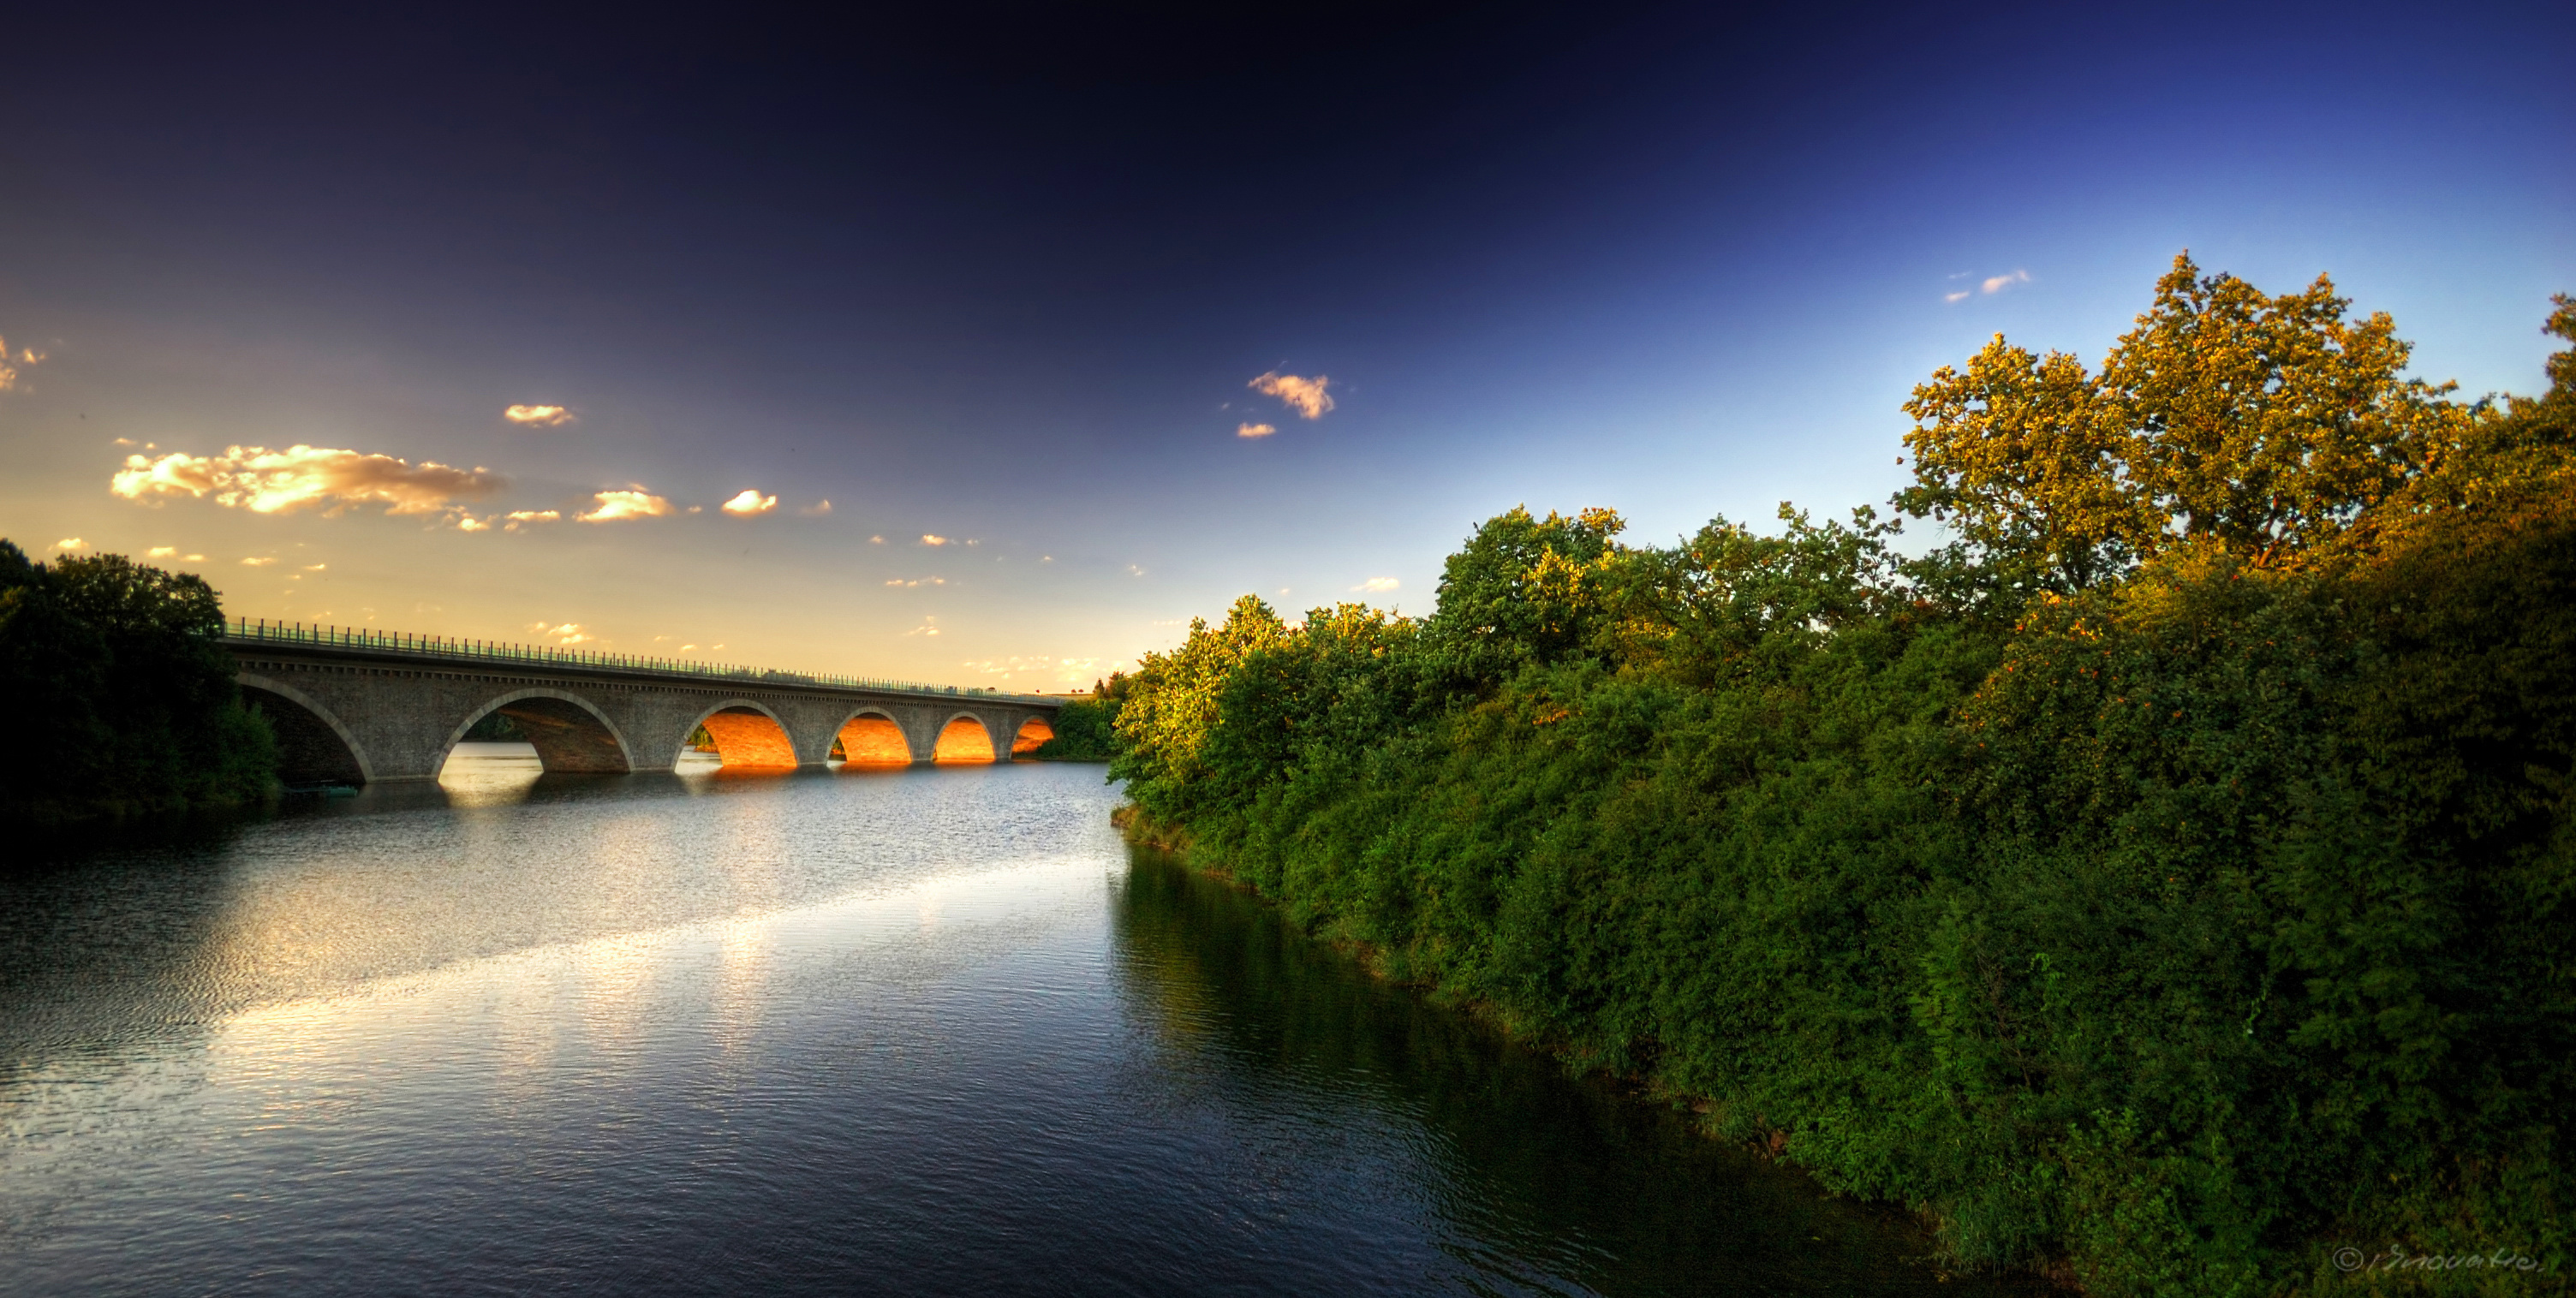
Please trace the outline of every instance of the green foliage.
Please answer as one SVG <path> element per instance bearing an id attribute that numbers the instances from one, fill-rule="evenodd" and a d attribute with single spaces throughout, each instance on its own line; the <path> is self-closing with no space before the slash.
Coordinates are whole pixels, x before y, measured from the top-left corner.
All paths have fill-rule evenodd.
<path id="1" fill-rule="evenodd" d="M 16 546 L 0 540 L 0 695 L 23 720 L 24 739 L 0 754 L 0 821 L 47 824 L 243 802 L 265 796 L 273 784 L 274 743 L 261 719 L 240 705 L 231 658 L 218 643 L 224 621 L 214 593 L 201 578 L 133 564 L 119 555 L 64 559 L 50 566 L 29 562 Z"/>
<path id="2" fill-rule="evenodd" d="M 1771 536 L 1720 520 L 1671 548 L 1618 546 L 1615 514 L 1498 516 L 1450 561 L 1437 613 L 1417 623 L 1346 605 L 1288 627 L 1255 599 L 1141 668 L 1116 729 L 1140 825 L 1277 901 L 1291 918 L 1569 1055 L 1703 1101 L 1715 1131 L 1764 1143 L 1841 1191 L 1902 1202 L 1929 1215 L 1956 1265 L 2060 1267 L 2097 1294 L 2366 1291 L 2332 1250 L 2529 1254 L 2566 1283 L 2572 1178 L 2556 1144 L 2576 1086 L 2576 476 L 2569 472 L 2576 364 L 2560 353 L 2547 397 L 2463 405 L 2393 374 L 2404 354 L 2383 318 L 2348 326 L 2325 285 L 2279 300 L 2182 264 L 2085 401 L 2115 410 L 2107 443 L 2013 415 L 1974 435 L 2070 449 L 2048 491 L 1944 504 L 1991 511 L 1950 548 L 1905 560 L 1870 513 L 1822 526 L 1787 508 Z M 1911 503 L 1959 488 L 1958 464 L 1997 463 L 1962 427 Z M 2533 1276 L 2464 1271 L 2407 1277 L 2432 1292 L 2523 1292 Z M 2576 338 L 2576 309 L 2562 299 L 2549 328 Z"/>

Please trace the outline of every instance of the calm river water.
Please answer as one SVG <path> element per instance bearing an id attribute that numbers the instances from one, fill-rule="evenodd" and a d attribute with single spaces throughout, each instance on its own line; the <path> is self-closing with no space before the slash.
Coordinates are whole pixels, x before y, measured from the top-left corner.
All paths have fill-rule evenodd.
<path id="1" fill-rule="evenodd" d="M 13 1294 L 934 1293 L 1962 1293 L 1989 1289 L 1935 1278 L 1905 1223 L 1837 1201 L 1411 997 L 1286 932 L 1260 904 L 1119 841 L 1098 766 L 1032 765 L 874 773 L 533 778 L 521 762 L 457 764 L 445 785 L 380 789 L 186 840 L 0 872 L 0 1289 Z"/>

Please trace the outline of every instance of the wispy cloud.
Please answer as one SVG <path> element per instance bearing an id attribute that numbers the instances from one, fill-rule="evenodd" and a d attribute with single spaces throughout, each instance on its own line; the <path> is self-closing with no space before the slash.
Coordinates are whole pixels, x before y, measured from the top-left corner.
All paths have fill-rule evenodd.
<path id="1" fill-rule="evenodd" d="M 720 506 L 726 514 L 749 517 L 769 512 L 777 508 L 778 500 L 775 495 L 764 495 L 755 489 L 746 489 Z"/>
<path id="2" fill-rule="evenodd" d="M 20 376 L 19 371 L 10 364 L 11 354 L 5 338 L 0 338 L 0 393 L 14 389 Z M 23 347 L 18 354 L 19 363 L 29 366 L 40 364 L 46 359 L 47 354 Z"/>
<path id="3" fill-rule="evenodd" d="M 945 578 L 933 577 L 909 580 L 897 578 L 888 580 L 884 583 L 887 587 L 908 588 L 915 588 L 923 586 L 943 586 L 947 584 Z"/>
<path id="4" fill-rule="evenodd" d="M 276 561 L 274 557 L 246 557 L 240 561 L 242 566 L 248 566 L 257 567 L 273 565 Z"/>
<path id="5" fill-rule="evenodd" d="M 1276 433 L 1277 429 L 1273 424 L 1245 422 L 1240 424 L 1237 430 L 1237 437 L 1245 439 L 1255 439 L 1267 437 Z"/>
<path id="6" fill-rule="evenodd" d="M 1355 592 L 1383 593 L 1397 590 L 1400 584 L 1398 579 L 1391 577 L 1373 577 L 1352 588 Z"/>
<path id="7" fill-rule="evenodd" d="M 884 536 L 880 534 L 878 535 L 872 535 L 869 539 L 869 543 L 875 545 L 882 545 L 886 543 Z"/>
<path id="8" fill-rule="evenodd" d="M 2017 270 L 2011 273 L 1985 278 L 1980 285 L 1980 291 L 1984 294 L 1991 295 L 1999 292 L 2015 284 L 2031 282 L 2027 270 Z"/>
<path id="9" fill-rule="evenodd" d="M 829 516 L 832 512 L 832 503 L 827 499 L 818 501 L 815 505 L 801 509 L 797 513 L 806 516 Z"/>
<path id="10" fill-rule="evenodd" d="M 593 494 L 598 505 L 590 511 L 576 516 L 576 522 L 599 523 L 669 516 L 677 511 L 670 501 L 652 493 L 640 484 L 631 484 L 629 489 L 601 491 Z"/>
<path id="11" fill-rule="evenodd" d="M 1250 381 L 1247 386 L 1262 394 L 1276 397 L 1307 420 L 1316 420 L 1336 406 L 1328 391 L 1329 377 L 1319 374 L 1311 379 L 1291 374 L 1285 375 L 1274 372 L 1267 372 Z"/>
<path id="12" fill-rule="evenodd" d="M 178 552 L 175 546 L 156 546 L 147 550 L 146 558 L 168 558 L 176 556 Z"/>
<path id="13" fill-rule="evenodd" d="M 907 637 L 917 635 L 932 637 L 939 635 L 940 631 L 935 625 L 936 617 L 926 617 L 924 623 L 906 632 Z"/>
<path id="14" fill-rule="evenodd" d="M 597 638 L 586 633 L 581 624 L 567 623 L 551 625 L 541 620 L 528 625 L 527 630 L 539 636 L 557 640 L 558 644 L 568 645 L 592 641 Z"/>
<path id="15" fill-rule="evenodd" d="M 554 428 L 577 422 L 577 417 L 566 406 L 546 404 L 512 404 L 503 411 L 503 418 L 509 422 L 526 427 Z"/>
<path id="16" fill-rule="evenodd" d="M 1972 295 L 1972 290 L 1959 290 L 1944 295 L 1945 302 L 1954 303 L 1965 300 Z"/>
<path id="17" fill-rule="evenodd" d="M 220 505 L 266 514 L 319 506 L 334 518 L 353 506 L 382 503 L 392 515 L 436 514 L 460 509 L 459 501 L 485 496 L 507 484 L 501 476 L 480 466 L 468 469 L 427 461 L 415 464 L 390 456 L 299 444 L 282 451 L 234 445 L 218 456 L 196 456 L 175 452 L 155 458 L 132 454 L 110 483 L 111 494 L 132 500 L 156 502 L 166 497 L 212 498 Z"/>
<path id="18" fill-rule="evenodd" d="M 949 538 L 931 534 L 923 534 L 920 539 L 920 543 L 925 546 L 936 547 L 949 545 Z"/>
<path id="19" fill-rule="evenodd" d="M 513 511 L 507 514 L 503 530 L 515 532 L 528 523 L 561 521 L 560 510 L 525 510 Z"/>

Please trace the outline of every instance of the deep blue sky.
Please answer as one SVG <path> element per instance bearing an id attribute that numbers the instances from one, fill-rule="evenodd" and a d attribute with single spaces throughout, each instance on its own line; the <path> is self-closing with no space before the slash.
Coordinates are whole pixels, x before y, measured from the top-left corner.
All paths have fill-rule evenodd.
<path id="1" fill-rule="evenodd" d="M 2566 6 L 2226 5 L 2103 13 L 2051 7 L 1307 7 L 1214 19 L 1192 10 L 962 5 L 812 23 L 682 15 L 56 13 L 15 19 L 0 64 L 0 329 L 21 361 L 0 406 L 0 532 L 35 550 L 74 538 L 207 571 L 235 611 L 498 638 L 569 624 L 609 647 L 946 679 L 1057 686 L 1127 661 L 1247 589 L 1294 609 L 1359 595 L 1427 612 L 1441 555 L 1501 508 L 1620 507 L 1647 541 L 1794 501 L 1836 512 L 1892 491 L 1906 389 L 1997 333 L 2098 358 L 2177 250 L 2281 292 L 2327 271 L 2362 310 L 2392 311 L 2424 374 L 2478 391 L 2537 388 L 2547 294 L 2576 288 L 2576 18 Z M 492 469 L 508 485 L 442 512 L 227 509 L 212 497 L 112 495 L 109 479 L 145 442 L 152 456 L 298 444 Z M 1335 409 L 1309 422 L 1245 385 L 1267 372 L 1330 377 Z M 637 486 L 700 514 L 582 525 L 597 491 Z M 567 404 L 578 422 L 530 430 L 500 417 L 509 404 Z M 565 519 L 467 533 L 456 522 L 549 508 Z M 747 487 L 780 503 L 748 519 L 715 508 Z"/>

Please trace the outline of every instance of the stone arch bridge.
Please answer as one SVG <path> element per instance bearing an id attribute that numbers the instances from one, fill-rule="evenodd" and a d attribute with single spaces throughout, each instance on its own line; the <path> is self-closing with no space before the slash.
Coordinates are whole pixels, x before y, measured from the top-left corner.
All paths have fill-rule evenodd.
<path id="1" fill-rule="evenodd" d="M 1009 761 L 1046 740 L 1062 698 L 749 669 L 353 630 L 245 622 L 230 627 L 223 643 L 236 657 L 244 701 L 265 714 L 279 739 L 284 777 L 289 784 L 387 782 L 436 779 L 451 752 L 477 724 L 495 712 L 511 718 L 550 772 L 620 773 L 671 769 L 691 737 L 703 726 L 727 768 L 795 768 L 840 760 L 863 765 Z"/>

